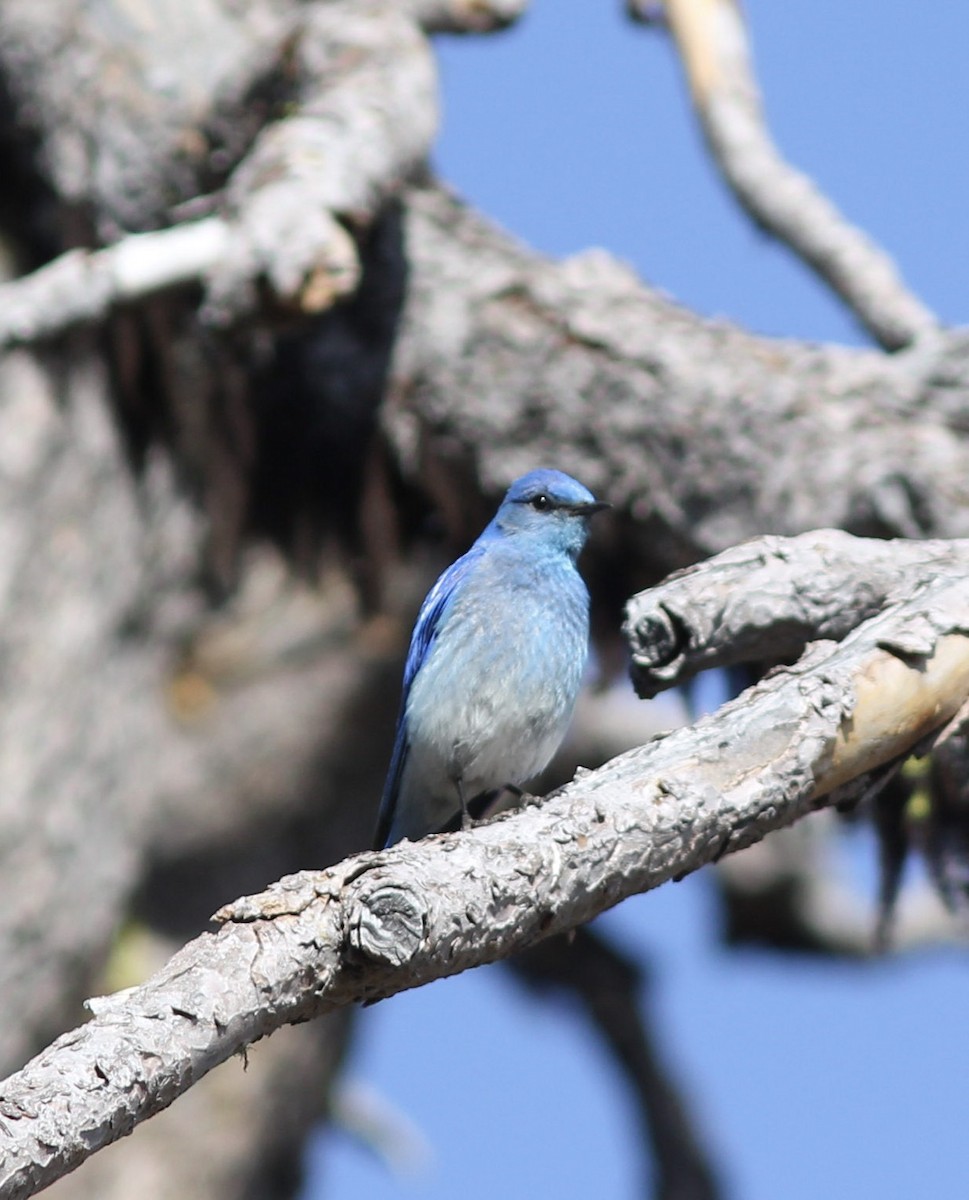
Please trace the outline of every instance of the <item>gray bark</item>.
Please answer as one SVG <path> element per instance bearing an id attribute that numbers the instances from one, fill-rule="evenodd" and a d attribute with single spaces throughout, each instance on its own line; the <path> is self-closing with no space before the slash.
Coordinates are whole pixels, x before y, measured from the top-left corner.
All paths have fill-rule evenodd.
<path id="1" fill-rule="evenodd" d="M 725 323 L 704 321 L 643 286 L 626 268 L 600 251 L 552 265 L 500 233 L 440 189 L 408 188 L 405 235 L 411 275 L 384 425 L 403 470 L 431 487 L 441 504 L 455 479 L 493 494 L 534 461 L 556 461 L 604 493 L 637 523 L 622 528 L 638 565 L 657 576 L 758 533 L 792 534 L 817 525 L 837 526 L 859 534 L 959 537 L 969 532 L 966 501 L 967 341 L 962 331 L 943 332 L 896 356 L 757 338 Z M 176 254 L 178 230 L 125 246 L 131 268 L 126 280 L 141 280 L 162 252 L 172 275 L 188 279 L 194 270 L 216 273 L 230 227 L 214 218 L 189 246 L 184 265 L 161 248 L 169 238 Z M 7 338 L 57 315 L 43 300 L 52 285 L 41 279 L 6 284 Z M 76 270 L 78 305 L 90 271 L 110 275 L 111 259 L 67 260 L 60 279 Z M 126 294 L 108 284 L 98 314 Z M 465 513 L 460 533 L 474 523 Z"/>
<path id="2" fill-rule="evenodd" d="M 840 640 L 859 623 L 931 580 L 963 577 L 969 569 L 969 542 L 861 540 L 837 530 L 819 530 L 789 539 L 765 537 L 737 546 L 698 566 L 683 571 L 628 601 L 624 631 L 632 649 L 632 675 L 639 694 L 647 698 L 689 679 L 702 670 L 745 662 L 794 660 L 811 640 Z"/>
<path id="3" fill-rule="evenodd" d="M 456 480 L 495 489 L 536 461 L 556 461 L 618 506 L 623 547 L 648 581 L 760 533 L 792 534 L 829 524 L 863 536 L 960 537 L 969 533 L 967 494 L 967 338 L 956 330 L 894 355 L 754 337 L 727 322 L 703 320 L 642 285 L 630 270 L 598 250 L 555 265 L 524 249 L 442 191 L 410 189 L 407 214 L 412 276 L 385 422 L 400 462 L 415 476 L 425 470 L 440 502 Z M 427 473 L 427 462 L 440 464 L 438 475 Z"/>
<path id="4" fill-rule="evenodd" d="M 607 608 L 670 570 L 760 532 L 796 533 L 822 523 L 875 535 L 966 537 L 968 341 L 963 331 L 926 332 L 890 298 L 884 344 L 917 343 L 895 357 L 758 338 L 681 310 L 601 252 L 553 265 L 490 226 L 435 183 L 418 181 L 436 118 L 432 60 L 419 29 L 494 29 L 518 15 L 521 0 L 410 0 L 402 6 L 366 2 L 118 5 L 0 0 L 0 112 L 17 131 L 15 211 L 5 232 L 13 260 L 28 273 L 0 288 L 0 346 L 24 345 L 0 364 L 0 544 L 5 713 L 0 735 L 4 928 L 0 932 L 0 1059 L 9 1070 L 75 1018 L 137 890 L 140 917 L 178 941 L 194 934 L 217 903 L 308 862 L 331 863 L 366 842 L 396 702 L 405 613 L 436 566 L 419 554 L 402 567 L 398 541 L 418 524 L 400 499 L 397 473 L 439 505 L 455 548 L 477 531 L 495 494 L 518 472 L 543 460 L 573 470 L 618 506 L 590 564 Z M 357 433 L 319 458 L 340 481 L 342 506 L 321 529 L 298 496 L 276 551 L 248 536 L 270 527 L 254 477 L 266 411 L 292 414 L 290 362 L 298 357 L 320 417 Z M 277 1153 L 293 1160 L 320 1093 L 300 1088 Z M 188 1068 L 174 1055 L 150 1082 L 156 1108 Z M 260 1032 L 241 1023 L 202 1053 L 205 1063 Z M 248 1088 L 247 1130 L 286 1068 L 284 1055 L 274 1084 Z M 698 819 L 696 837 L 726 838 L 730 815 Z M 212 1125 L 182 1122 L 183 1158 L 191 1141 L 212 1144 Z M 311 1060 L 330 1071 L 339 1047 L 322 1032 Z M 364 622 L 353 588 L 391 611 Z M 255 1160 L 273 1136 L 268 1128 L 248 1139 Z M 321 579 L 310 587 L 292 573 L 294 561 Z M 33 1128 L 12 1100 L 11 1130 Z M 155 1167 L 173 1153 L 160 1136 Z M 723 651 L 690 646 L 707 662 Z"/>
<path id="5" fill-rule="evenodd" d="M 301 1021 L 361 1000 L 373 1000 L 507 955 L 549 935 L 573 928 L 626 896 L 652 888 L 752 843 L 820 807 L 865 793 L 906 753 L 957 715 L 969 695 L 969 584 L 961 580 L 936 582 L 863 623 L 839 644 L 817 642 L 796 667 L 776 673 L 697 726 L 675 731 L 578 778 L 543 802 L 474 830 L 355 857 L 327 871 L 291 876 L 263 894 L 242 899 L 218 912 L 221 930 L 192 941 L 145 985 L 92 1002 L 93 1020 L 60 1039 L 0 1087 L 4 1143 L 0 1197 L 27 1197 L 170 1102 L 219 1062 L 286 1023 Z"/>

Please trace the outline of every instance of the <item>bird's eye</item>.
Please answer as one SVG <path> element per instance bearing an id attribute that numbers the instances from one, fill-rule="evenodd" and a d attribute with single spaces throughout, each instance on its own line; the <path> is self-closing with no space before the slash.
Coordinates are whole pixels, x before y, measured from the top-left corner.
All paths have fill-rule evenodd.
<path id="1" fill-rule="evenodd" d="M 551 500 L 546 494 L 542 493 L 534 497 L 531 501 L 532 506 L 539 511 L 547 511 L 551 506 Z"/>

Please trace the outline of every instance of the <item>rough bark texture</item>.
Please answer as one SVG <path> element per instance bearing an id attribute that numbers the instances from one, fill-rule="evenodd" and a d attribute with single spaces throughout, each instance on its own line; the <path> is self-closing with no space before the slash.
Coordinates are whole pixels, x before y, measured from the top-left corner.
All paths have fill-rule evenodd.
<path id="1" fill-rule="evenodd" d="M 367 841 L 394 717 L 406 615 L 442 558 L 426 548 L 428 501 L 440 510 L 452 553 L 477 532 L 497 492 L 518 472 L 544 460 L 574 471 L 617 506 L 589 561 L 601 628 L 613 627 L 627 595 L 673 570 L 758 533 L 795 534 L 824 523 L 871 536 L 969 537 L 969 340 L 964 332 L 933 329 L 876 252 L 850 258 L 857 285 L 838 290 L 894 355 L 771 341 L 685 312 L 600 251 L 555 265 L 517 244 L 422 174 L 437 118 L 433 58 L 421 31 L 498 29 L 525 8 L 522 0 L 132 3 L 0 0 L 0 238 L 14 278 L 0 289 L 0 654 L 5 682 L 0 745 L 0 1063 L 10 1071 L 76 1018 L 129 915 L 176 944 L 194 935 L 217 904 L 291 870 L 338 861 Z M 229 1108 L 193 1097 L 193 1113 L 128 1144 L 66 1185 L 93 1195 L 142 1193 L 150 1180 L 186 1178 L 216 1140 L 234 1149 L 204 1180 L 207 1197 L 288 1196 L 303 1134 L 320 1109 L 346 1026 L 318 1026 L 301 1049 L 268 1052 Z M 806 791 L 724 794 L 724 809 L 672 769 L 694 742 L 662 742 L 641 753 L 672 781 L 642 827 L 626 799 L 636 887 L 699 862 L 816 802 Z M 846 588 L 854 579 L 829 534 L 811 568 L 812 614 L 790 604 L 780 622 L 697 602 L 696 627 L 664 681 L 742 652 L 794 654 L 804 636 L 842 637 L 845 622 L 815 580 L 819 564 Z M 8 1178 L 17 1178 L 20 1139 L 53 1139 L 39 1157 L 58 1170 L 92 1148 L 78 1115 L 87 1108 L 94 1142 L 119 1135 L 132 1113 L 110 1107 L 116 1086 L 135 1079 L 123 1049 L 111 1040 L 69 1111 L 18 1083 L 7 1094 Z M 204 1067 L 283 1019 L 324 1006 L 295 979 L 277 1014 L 257 1016 L 260 999 L 241 959 L 233 968 L 252 1017 L 218 1030 L 189 996 L 167 994 L 143 1028 L 163 1041 L 173 1029 L 196 1039 L 197 1061 L 168 1048 L 147 1067 L 150 1108 L 162 1106 Z M 964 742 L 953 735 L 934 768 L 942 804 L 927 838 L 946 894 L 964 892 Z M 448 863 L 491 873 L 502 841 L 554 817 L 554 805 L 443 846 L 402 851 L 399 897 Z M 881 610 L 901 578 L 964 548 L 858 548 L 872 574 L 850 592 L 852 621 Z M 462 917 L 460 963 L 505 952 L 538 934 L 535 912 L 515 934 L 511 909 L 497 914 L 493 940 Z M 738 767 L 769 761 L 759 737 L 785 726 L 774 708 L 742 720 L 743 704 L 729 718 Z M 257 933 L 334 917 L 338 906 L 311 900 L 305 914 L 227 930 L 204 946 L 257 948 Z M 374 966 L 337 981 L 341 999 L 405 983 Z M 851 694 L 814 679 L 825 745 Z M 935 631 L 878 661 L 904 685 Z M 555 908 L 546 932 L 615 897 L 603 874 L 582 906 Z M 782 610 L 783 561 L 770 546 L 755 578 Z M 71 1054 L 127 1020 L 120 1008 L 68 1039 Z M 925 726 L 917 692 L 898 694 L 904 740 Z M 299 1072 L 284 1122 L 262 1123 L 286 1077 Z M 747 566 L 734 559 L 710 567 L 710 598 Z M 774 225 L 824 275 L 793 221 Z M 297 952 L 314 980 L 326 964 L 309 944 Z M 835 743 L 843 774 L 871 767 Z M 581 832 L 561 818 L 547 852 Z M 625 766 L 595 784 L 622 793 Z M 871 734 L 877 761 L 901 747 Z M 959 635 L 925 663 L 959 656 Z M 479 873 L 479 914 L 494 905 Z M 772 177 L 757 175 L 753 211 Z M 661 611 L 675 613 L 673 580 Z"/>
<path id="2" fill-rule="evenodd" d="M 608 495 L 637 523 L 627 532 L 638 552 L 635 560 L 657 575 L 760 532 L 790 533 L 823 524 L 880 536 L 959 536 L 966 533 L 967 338 L 959 331 L 939 333 L 890 358 L 877 353 L 760 339 L 722 322 L 704 321 L 643 286 L 628 269 L 600 251 L 559 264 L 548 263 L 497 231 L 439 188 L 409 188 L 404 233 L 411 281 L 391 381 L 394 399 L 383 422 L 403 470 L 433 486 L 438 501 L 455 476 L 492 494 L 533 461 L 559 461 Z M 7 311 L 38 310 L 25 282 L 6 286 Z M 202 265 L 217 263 L 227 227 L 211 225 Z M 134 243 L 131 258 L 155 256 L 153 244 Z M 30 320 L 24 315 L 12 319 L 7 337 Z"/>
<path id="3" fill-rule="evenodd" d="M 969 569 L 969 542 L 858 539 L 837 530 L 819 530 L 790 539 L 760 538 L 731 549 L 697 567 L 687 569 L 628 601 L 624 630 L 633 652 L 632 674 L 639 694 L 647 698 L 689 679 L 700 670 L 744 662 L 794 660 L 809 641 L 824 639 L 840 640 L 860 622 L 932 580 L 963 578 Z"/>
<path id="4" fill-rule="evenodd" d="M 790 534 L 829 524 L 861 535 L 959 537 L 969 532 L 966 337 L 954 331 L 897 356 L 758 338 L 724 322 L 706 321 L 644 287 L 630 270 L 599 250 L 553 265 L 515 243 L 440 190 L 409 191 L 407 234 L 413 276 L 393 373 L 395 397 L 385 419 L 399 460 L 415 474 L 432 459 L 469 484 L 478 479 L 495 488 L 534 461 L 558 461 L 619 507 L 635 568 L 660 575 L 760 533 Z"/>
<path id="5" fill-rule="evenodd" d="M 323 873 L 302 873 L 219 911 L 222 928 L 189 944 L 145 985 L 91 1002 L 94 1020 L 63 1037 L 0 1087 L 4 1141 L 0 1197 L 27 1197 L 170 1102 L 220 1061 L 283 1025 L 421 984 L 508 955 L 554 933 L 571 929 L 624 898 L 699 868 L 828 803 L 868 791 L 879 773 L 960 712 L 969 693 L 969 583 L 937 582 L 863 623 L 839 645 L 817 642 L 797 667 L 776 673 L 712 716 L 585 773 L 543 803 L 466 833 L 439 836 L 351 859 Z"/>

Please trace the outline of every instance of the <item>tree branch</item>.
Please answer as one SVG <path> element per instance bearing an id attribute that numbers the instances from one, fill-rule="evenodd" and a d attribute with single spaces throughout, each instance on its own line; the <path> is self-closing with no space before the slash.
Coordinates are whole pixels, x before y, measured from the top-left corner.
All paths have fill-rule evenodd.
<path id="1" fill-rule="evenodd" d="M 891 763 L 958 711 L 969 694 L 969 580 L 935 585 L 867 621 L 837 646 L 820 642 L 795 669 L 778 672 L 703 722 L 654 741 L 586 774 L 542 803 L 474 830 L 353 857 L 327 871 L 291 876 L 261 895 L 231 903 L 217 915 L 223 928 L 192 941 L 145 985 L 92 1003 L 94 1020 L 60 1039 L 0 1087 L 0 1116 L 4 1138 L 0 1198 L 28 1196 L 169 1103 L 215 1064 L 286 1023 L 303 1020 L 359 1000 L 371 1000 L 507 956 L 550 934 L 571 929 L 629 895 L 658 886 L 869 785 L 867 774 Z"/>
<path id="2" fill-rule="evenodd" d="M 643 995 L 649 976 L 598 931 L 582 927 L 571 934 L 545 940 L 512 959 L 510 967 L 534 989 L 562 988 L 573 994 L 584 1007 L 592 1023 L 624 1075 L 635 1098 L 645 1143 L 651 1150 L 650 1165 L 655 1176 L 654 1194 L 658 1200 L 718 1200 L 725 1192 L 707 1147 L 673 1074 L 667 1068 L 653 1029 L 652 1014 L 644 1010 Z"/>
<path id="3" fill-rule="evenodd" d="M 47 168 L 67 194 L 103 205 L 94 237 L 108 231 L 116 243 L 101 252 L 72 251 L 31 276 L 3 286 L 0 347 L 52 335 L 74 323 L 101 319 L 113 305 L 187 282 L 202 282 L 208 291 L 203 316 L 220 326 L 259 308 L 261 286 L 266 284 L 277 301 L 304 315 L 320 313 L 356 289 L 361 272 L 352 232 L 368 222 L 425 159 L 438 126 L 437 81 L 432 51 L 413 18 L 391 6 L 360 0 L 336 0 L 330 4 L 297 6 L 285 19 L 264 12 L 243 31 L 202 26 L 193 38 L 192 17 L 172 35 L 185 38 L 196 55 L 198 39 L 220 35 L 240 58 L 233 86 L 244 92 L 274 78 L 276 90 L 289 96 L 284 116 L 253 132 L 250 146 L 238 130 L 224 135 L 232 145 L 216 145 L 216 129 L 233 122 L 218 111 L 227 101 L 224 79 L 206 79 L 208 110 L 198 111 L 199 80 L 185 80 L 185 91 L 156 108 L 152 40 L 132 21 L 130 51 L 122 57 L 91 14 L 61 14 L 80 50 L 66 61 L 113 81 L 93 113 L 64 92 L 70 81 L 45 69 L 53 17 L 4 19 L 0 58 L 33 121 L 54 130 Z M 122 231 L 170 223 L 174 214 L 212 212 L 214 207 L 222 216 L 138 236 L 122 237 Z M 99 146 L 97 163 L 66 150 L 65 125 Z M 225 159 L 242 154 L 219 196 L 200 196 L 201 183 L 225 178 Z M 173 138 L 150 169 L 140 161 L 152 136 Z M 267 114 L 243 95 L 232 98 L 242 111 L 235 123 L 249 130 L 254 110 Z M 153 103 L 127 125 L 113 106 L 145 104 Z M 199 125 L 191 155 L 185 156 L 185 127 Z M 137 152 L 123 139 L 139 129 Z M 193 163 L 194 179 L 185 180 L 185 157 Z M 187 52 L 171 56 L 183 69 Z M 98 193 L 107 183 L 116 184 L 107 197 Z M 105 131 L 106 112 L 117 122 Z"/>
<path id="4" fill-rule="evenodd" d="M 639 575 L 655 578 L 761 532 L 796 533 L 821 523 L 868 535 L 951 538 L 969 535 L 965 482 L 969 475 L 969 337 L 958 329 L 896 356 L 753 337 L 732 325 L 703 320 L 645 288 L 626 267 L 598 251 L 554 264 L 520 246 L 439 188 L 416 186 L 405 189 L 410 284 L 383 421 L 401 468 L 431 490 L 448 513 L 456 476 L 476 502 L 482 491 L 493 493 L 537 461 L 555 461 L 577 474 L 636 519 L 623 527 L 623 554 Z M 212 217 L 193 230 L 176 228 L 121 240 L 116 247 L 67 260 L 0 287 L 0 342 L 52 335 L 75 320 L 101 317 L 111 304 L 205 273 L 233 234 Z M 608 397 L 609 421 L 601 420 L 603 397 Z"/>
<path id="5" fill-rule="evenodd" d="M 222 216 L 214 216 L 153 232 L 130 235 L 101 250 L 71 250 L 31 274 L 0 285 L 0 350 L 59 335 L 73 326 L 103 320 L 114 306 L 144 298 L 170 288 L 198 283 L 216 269 L 231 243 L 235 230 Z"/>
<path id="6" fill-rule="evenodd" d="M 289 66 L 298 81 L 296 112 L 265 127 L 231 177 L 225 194 L 235 233 L 208 276 L 207 319 L 223 324 L 258 307 L 257 281 L 266 278 L 275 294 L 305 313 L 318 313 L 355 290 L 361 273 L 353 241 L 345 226 L 367 222 L 428 154 L 438 123 L 436 70 L 430 47 L 412 21 L 389 5 L 341 1 L 333 4 L 305 6 Z"/>
<path id="7" fill-rule="evenodd" d="M 792 538 L 760 537 L 676 574 L 659 585 L 629 599 L 623 629 L 633 651 L 633 677 L 640 695 L 647 698 L 683 683 L 704 669 L 754 661 L 789 661 L 799 656 L 808 642 L 823 639 L 842 640 L 850 630 L 931 577 L 959 577 L 969 570 L 969 541 L 891 541 L 857 538 L 838 530 L 819 530 Z"/>
<path id="8" fill-rule="evenodd" d="M 969 535 L 965 480 L 969 477 L 969 337 L 954 330 L 897 355 L 755 337 L 724 321 L 703 320 L 641 284 L 629 268 L 597 250 L 554 264 L 521 246 L 441 189 L 414 187 L 407 191 L 406 229 L 411 275 L 383 424 L 403 471 L 432 492 L 447 513 L 456 491 L 493 494 L 537 461 L 555 461 L 581 478 L 633 519 L 618 524 L 623 557 L 645 582 L 761 533 L 792 534 L 826 524 L 869 536 L 960 537 Z"/>
<path id="9" fill-rule="evenodd" d="M 744 18 L 738 0 L 663 0 L 663 7 L 685 69 L 693 102 L 713 159 L 744 210 L 762 227 L 792 249 L 831 287 L 882 347 L 897 350 L 938 326 L 937 318 L 903 283 L 892 260 L 859 229 L 848 222 L 808 177 L 785 162 L 767 130 L 752 64 Z M 633 15 L 648 15 L 649 5 L 633 0 L 629 7 Z"/>

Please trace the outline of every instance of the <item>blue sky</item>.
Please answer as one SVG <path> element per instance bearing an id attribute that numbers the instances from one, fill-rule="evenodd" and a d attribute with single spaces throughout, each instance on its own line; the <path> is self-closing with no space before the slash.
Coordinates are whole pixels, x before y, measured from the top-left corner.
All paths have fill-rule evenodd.
<path id="1" fill-rule="evenodd" d="M 736 1200 L 809 1200 L 876 1195 L 882 1200 L 963 1198 L 969 1189 L 969 1147 L 963 1110 L 969 1063 L 969 972 L 964 957 L 949 950 L 864 966 L 787 961 L 755 952 L 729 953 L 717 946 L 713 894 L 703 874 L 620 906 L 602 924 L 655 968 L 654 1002 L 667 1056 L 688 1087 Z M 435 161 L 442 175 L 486 213 L 522 239 L 555 256 L 603 245 L 685 304 L 772 335 L 861 343 L 855 324 L 791 256 L 751 228 L 715 176 L 697 135 L 673 53 L 661 35 L 628 25 L 612 0 L 538 0 L 520 26 L 498 37 L 440 42 L 446 119 Z M 396 1178 L 338 1129 L 314 1146 L 309 1189 L 333 1200 L 492 1200 L 496 1197 L 640 1196 L 640 1154 L 620 1081 L 571 1010 L 531 999 L 499 968 L 488 968 L 393 999 L 364 1014 L 348 1077 L 378 1093 L 419 1128 L 433 1159 L 415 1178 Z M 969 171 L 967 167 L 969 4 L 845 4 L 843 0 L 745 0 L 770 124 L 790 160 L 811 174 L 844 211 L 895 256 L 908 283 L 949 323 L 969 320 Z M 870 862 L 872 846 L 860 839 L 851 861 Z"/>

